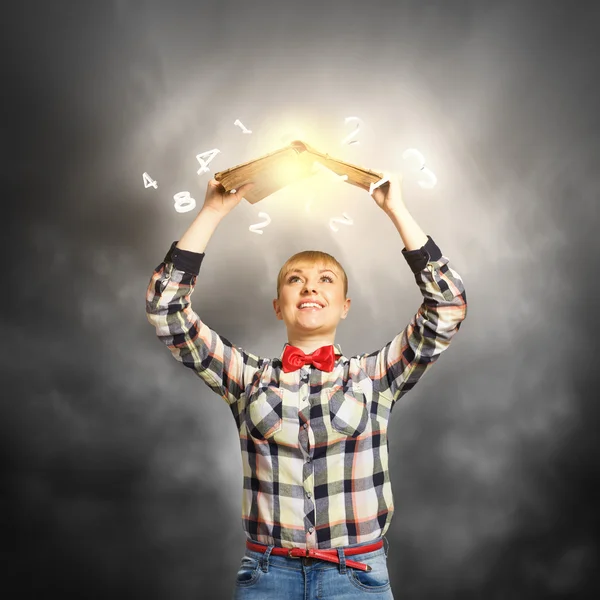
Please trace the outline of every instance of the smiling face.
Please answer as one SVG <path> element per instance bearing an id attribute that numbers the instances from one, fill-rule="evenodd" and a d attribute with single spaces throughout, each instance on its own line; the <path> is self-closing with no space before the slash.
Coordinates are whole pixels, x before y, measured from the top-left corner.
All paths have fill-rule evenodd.
<path id="1" fill-rule="evenodd" d="M 284 321 L 287 329 L 289 343 L 299 347 L 306 351 L 312 351 L 323 345 L 334 343 L 336 329 L 340 320 L 346 318 L 352 300 L 346 297 L 347 284 L 344 273 L 333 262 L 326 260 L 311 262 L 305 258 L 292 262 L 283 268 L 280 274 L 279 297 L 272 301 L 277 318 Z"/>

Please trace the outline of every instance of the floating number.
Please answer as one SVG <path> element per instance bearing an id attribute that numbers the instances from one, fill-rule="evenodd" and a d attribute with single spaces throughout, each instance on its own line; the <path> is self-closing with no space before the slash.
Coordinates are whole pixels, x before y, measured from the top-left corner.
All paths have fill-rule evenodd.
<path id="1" fill-rule="evenodd" d="M 356 128 L 348 135 L 341 141 L 342 145 L 348 143 L 348 145 L 358 144 L 359 142 L 358 140 L 354 140 L 350 141 L 354 136 L 356 136 L 360 129 L 360 119 L 357 117 L 345 117 L 345 123 L 349 123 L 350 121 L 357 120 Z"/>
<path id="2" fill-rule="evenodd" d="M 402 158 L 409 162 L 409 166 L 416 168 L 420 170 L 425 166 L 425 160 L 422 154 L 417 150 L 413 148 L 409 148 L 402 153 Z"/>
<path id="3" fill-rule="evenodd" d="M 426 189 L 433 189 L 437 183 L 437 177 L 429 168 L 425 167 L 421 169 L 422 175 L 418 180 L 418 184 L 421 188 Z"/>
<path id="4" fill-rule="evenodd" d="M 251 134 L 252 132 L 252 131 L 247 129 L 241 122 L 238 118 L 234 123 L 234 125 L 239 126 L 242 130 L 243 133 L 247 134 Z"/>
<path id="5" fill-rule="evenodd" d="M 389 179 L 388 177 L 383 177 L 382 179 L 375 183 L 371 183 L 370 186 L 369 193 L 373 195 L 374 190 L 390 180 Z"/>
<path id="6" fill-rule="evenodd" d="M 153 188 L 157 189 L 157 181 L 153 180 L 146 171 L 143 173 L 143 177 L 144 187 L 146 188 L 151 187 L 155 187 Z"/>
<path id="7" fill-rule="evenodd" d="M 339 229 L 334 226 L 334 223 L 337 223 L 345 225 L 351 225 L 353 224 L 353 220 L 351 218 L 346 212 L 342 213 L 344 219 L 340 219 L 339 217 L 335 217 L 330 219 L 329 224 L 330 228 L 335 232 L 339 231 L 337 230 Z"/>
<path id="8" fill-rule="evenodd" d="M 216 156 L 221 150 L 216 149 L 211 150 L 196 155 L 196 158 L 202 167 L 196 172 L 199 174 L 209 171 L 208 165 Z M 205 160 L 206 156 L 209 159 Z"/>
<path id="9" fill-rule="evenodd" d="M 262 228 L 266 227 L 271 223 L 271 219 L 267 213 L 263 212 L 258 212 L 258 216 L 267 220 L 265 221 L 251 225 L 249 228 L 250 231 L 261 235 L 263 234 Z"/>
<path id="10" fill-rule="evenodd" d="M 180 213 L 184 213 L 190 211 L 194 209 L 196 205 L 196 201 L 190 195 L 189 191 L 183 191 L 175 194 L 174 197 L 175 202 L 174 205 L 175 210 Z"/>
<path id="11" fill-rule="evenodd" d="M 404 151 L 401 157 L 409 162 L 409 166 L 416 169 L 417 167 L 420 173 L 416 181 L 420 187 L 424 189 L 433 189 L 437 183 L 437 177 L 430 169 L 426 167 L 425 160 L 422 154 L 417 149 L 411 148 Z"/>

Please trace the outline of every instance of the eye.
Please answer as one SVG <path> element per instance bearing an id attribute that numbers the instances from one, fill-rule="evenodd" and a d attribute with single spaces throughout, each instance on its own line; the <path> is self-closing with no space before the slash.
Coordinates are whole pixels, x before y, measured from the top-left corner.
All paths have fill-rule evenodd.
<path id="1" fill-rule="evenodd" d="M 332 277 L 327 275 L 323 275 L 321 278 L 321 279 L 325 278 L 328 279 L 330 283 L 333 283 L 333 279 Z M 299 279 L 299 277 L 297 276 L 291 276 L 287 281 L 289 282 L 287 283 L 293 283 L 291 282 L 295 279 Z"/>

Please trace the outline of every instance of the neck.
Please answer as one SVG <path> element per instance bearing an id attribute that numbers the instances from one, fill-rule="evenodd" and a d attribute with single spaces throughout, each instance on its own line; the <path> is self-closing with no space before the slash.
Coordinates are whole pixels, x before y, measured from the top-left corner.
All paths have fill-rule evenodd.
<path id="1" fill-rule="evenodd" d="M 295 335 L 293 336 L 288 336 L 288 344 L 299 348 L 307 354 L 309 354 L 324 346 L 335 345 L 334 336 L 325 336 L 321 338 L 305 337 Z"/>

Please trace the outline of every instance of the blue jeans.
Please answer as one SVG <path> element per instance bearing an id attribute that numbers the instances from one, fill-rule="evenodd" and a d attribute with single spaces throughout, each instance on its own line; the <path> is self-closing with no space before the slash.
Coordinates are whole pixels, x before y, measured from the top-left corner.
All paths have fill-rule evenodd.
<path id="1" fill-rule="evenodd" d="M 387 557 L 384 547 L 372 552 L 354 555 L 347 558 L 370 565 L 372 570 L 367 572 L 347 567 L 345 563 L 346 559 L 342 550 L 338 552 L 341 561 L 339 565 L 335 563 L 312 559 L 300 559 L 270 555 L 270 547 L 266 547 L 265 554 L 247 549 L 237 574 L 233 600 L 349 600 L 358 598 L 376 600 L 393 600 L 387 567 Z"/>

